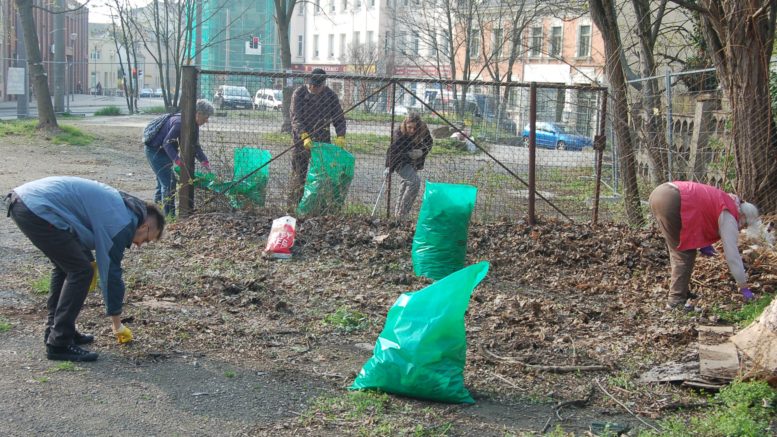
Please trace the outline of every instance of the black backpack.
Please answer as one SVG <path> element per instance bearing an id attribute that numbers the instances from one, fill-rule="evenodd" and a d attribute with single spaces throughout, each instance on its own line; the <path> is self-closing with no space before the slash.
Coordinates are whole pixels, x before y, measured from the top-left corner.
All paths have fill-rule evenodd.
<path id="1" fill-rule="evenodd" d="M 142 139 L 144 145 L 149 146 L 149 144 L 158 133 L 171 116 L 172 117 L 174 114 L 167 113 L 153 119 L 144 129 Z"/>

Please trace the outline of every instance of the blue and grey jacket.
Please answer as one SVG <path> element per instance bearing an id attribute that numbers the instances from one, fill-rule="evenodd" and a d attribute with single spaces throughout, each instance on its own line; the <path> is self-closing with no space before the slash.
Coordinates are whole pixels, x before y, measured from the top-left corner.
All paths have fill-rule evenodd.
<path id="1" fill-rule="evenodd" d="M 179 142 L 181 126 L 181 114 L 177 113 L 169 117 L 157 134 L 152 138 L 147 147 L 154 150 L 164 149 L 171 162 L 175 162 L 179 157 Z M 197 126 L 194 139 L 195 149 L 195 157 L 200 162 L 209 161 L 206 155 L 203 151 L 199 143 L 199 126 Z"/>
<path id="2" fill-rule="evenodd" d="M 25 204 L 29 210 L 58 229 L 74 233 L 85 248 L 95 251 L 103 296 L 107 315 L 116 315 L 121 313 L 125 291 L 125 285 L 122 278 L 121 262 L 126 248 L 130 247 L 137 228 L 145 221 L 146 213 L 145 204 L 141 200 L 99 182 L 75 177 L 62 176 L 39 179 L 20 186 L 13 190 Z"/>

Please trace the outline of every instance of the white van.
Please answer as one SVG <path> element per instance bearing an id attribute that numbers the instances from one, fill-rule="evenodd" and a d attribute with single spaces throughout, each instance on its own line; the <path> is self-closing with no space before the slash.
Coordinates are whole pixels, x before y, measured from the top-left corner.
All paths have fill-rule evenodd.
<path id="1" fill-rule="evenodd" d="M 282 90 L 266 89 L 261 89 L 256 92 L 253 102 L 254 109 L 260 109 L 265 110 L 269 109 L 276 110 L 281 110 L 283 103 Z"/>

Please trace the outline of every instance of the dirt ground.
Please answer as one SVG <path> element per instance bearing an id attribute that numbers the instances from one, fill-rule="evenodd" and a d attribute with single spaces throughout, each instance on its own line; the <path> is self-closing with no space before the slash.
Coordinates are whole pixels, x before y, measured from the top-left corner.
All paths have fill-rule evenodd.
<path id="1" fill-rule="evenodd" d="M 465 382 L 477 402 L 472 406 L 446 405 L 393 396 L 348 394 L 347 388 L 371 353 L 389 307 L 402 292 L 420 289 L 430 282 L 413 275 L 410 254 L 414 225 L 361 217 L 315 217 L 300 221 L 294 259 L 283 263 L 260 257 L 272 222 L 282 211 L 257 210 L 234 212 L 215 209 L 216 202 L 193 217 L 169 224 L 164 240 L 126 253 L 124 265 L 127 294 L 124 318 L 137 337 L 131 344 L 119 346 L 112 337 L 99 294 L 90 295 L 79 320 L 80 330 L 95 334 L 99 361 L 70 367 L 46 360 L 42 337 L 46 295 L 35 293 L 33 284 L 48 275 L 47 261 L 22 235 L 9 219 L 0 220 L 0 319 L 12 324 L 0 337 L 0 408 L 6 420 L 0 421 L 1 435 L 475 435 L 480 436 L 531 435 L 560 426 L 566 431 L 585 436 L 593 423 L 615 423 L 644 429 L 666 414 L 668 406 L 696 400 L 698 395 L 671 385 L 640 385 L 636 380 L 641 372 L 665 360 L 696 360 L 696 324 L 721 322 L 708 311 L 690 316 L 663 310 L 669 262 L 661 239 L 651 230 L 631 230 L 621 225 L 592 226 L 548 221 L 532 228 L 521 221 L 472 225 L 468 245 L 468 262 L 491 261 L 491 271 L 474 293 L 467 316 L 468 349 Z M 117 123 L 109 118 L 91 118 L 70 123 L 97 136 L 93 145 L 82 147 L 53 144 L 39 137 L 16 136 L 1 138 L 0 193 L 25 182 L 49 175 L 74 175 L 98 180 L 150 200 L 154 179 L 137 140 L 147 118 Z M 741 306 L 721 257 L 700 260 L 695 286 L 701 306 L 728 309 Z M 759 271 L 756 255 L 746 260 L 752 276 L 762 291 L 773 292 L 777 278 Z M 365 316 L 352 330 L 333 324 L 330 316 L 340 311 Z M 555 373 L 541 366 L 569 366 L 581 368 L 570 373 Z M 607 370 L 587 371 L 584 366 L 604 366 Z"/>

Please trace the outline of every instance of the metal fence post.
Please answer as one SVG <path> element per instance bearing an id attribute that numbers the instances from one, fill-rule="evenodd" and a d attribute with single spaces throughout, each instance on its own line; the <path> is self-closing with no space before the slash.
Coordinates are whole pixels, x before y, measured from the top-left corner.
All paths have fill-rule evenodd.
<path id="1" fill-rule="evenodd" d="M 530 130 L 529 137 L 528 160 L 528 223 L 532 226 L 536 224 L 535 206 L 536 182 L 536 134 L 537 86 L 536 82 L 531 82 L 530 87 L 530 97 L 529 120 Z"/>
<path id="2" fill-rule="evenodd" d="M 595 225 L 598 221 L 598 216 L 600 199 L 602 170 L 603 152 L 606 146 L 606 138 L 605 134 L 606 124 L 606 115 L 607 107 L 608 91 L 604 90 L 601 95 L 602 99 L 599 122 L 598 132 L 595 139 L 594 146 L 596 153 L 596 175 L 595 192 L 593 213 L 592 222 Z"/>
<path id="3" fill-rule="evenodd" d="M 179 213 L 182 218 L 188 216 L 193 212 L 194 200 L 194 187 L 192 181 L 194 174 L 194 142 L 197 127 L 195 122 L 198 70 L 197 66 L 183 66 L 182 71 L 182 83 L 180 103 L 181 113 L 181 128 L 179 142 L 180 154 L 183 165 L 180 176 L 180 186 L 178 194 L 179 204 Z"/>
<path id="4" fill-rule="evenodd" d="M 389 147 L 391 147 L 391 142 L 392 144 L 394 139 L 395 121 L 396 95 L 396 81 L 392 80 L 391 119 L 391 123 L 390 142 Z M 386 216 L 388 219 L 391 215 L 391 185 L 392 177 L 391 172 L 387 175 L 386 188 Z"/>

